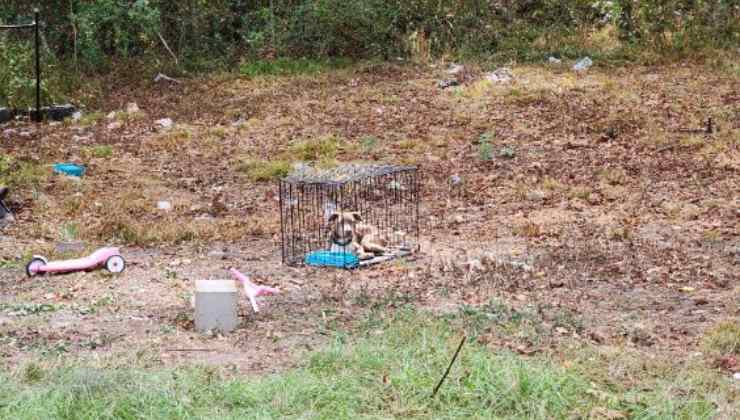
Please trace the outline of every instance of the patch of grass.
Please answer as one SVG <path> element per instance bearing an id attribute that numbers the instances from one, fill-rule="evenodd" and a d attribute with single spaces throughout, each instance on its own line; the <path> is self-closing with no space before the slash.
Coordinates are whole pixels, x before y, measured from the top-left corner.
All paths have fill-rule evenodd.
<path id="1" fill-rule="evenodd" d="M 368 154 L 374 152 L 378 145 L 378 139 L 373 136 L 366 136 L 360 139 L 360 144 L 361 150 L 364 154 Z"/>
<path id="2" fill-rule="evenodd" d="M 411 139 L 405 139 L 398 143 L 398 148 L 404 151 L 411 151 L 415 149 L 419 146 L 419 142 L 415 140 Z"/>
<path id="3" fill-rule="evenodd" d="M 286 158 L 293 160 L 298 160 L 314 162 L 318 161 L 335 159 L 340 144 L 340 140 L 332 136 L 307 140 L 295 143 L 289 147 Z"/>
<path id="4" fill-rule="evenodd" d="M 634 237 L 634 233 L 631 227 L 627 225 L 613 227 L 608 230 L 608 235 L 609 239 L 617 241 L 631 241 Z"/>
<path id="5" fill-rule="evenodd" d="M 62 308 L 60 305 L 41 303 L 8 303 L 6 304 L 0 304 L 0 312 L 4 312 L 10 315 L 19 317 L 24 316 L 40 314 L 41 313 L 54 312 Z"/>
<path id="6" fill-rule="evenodd" d="M 256 182 L 261 182 L 268 181 L 284 177 L 288 175 L 291 168 L 290 162 L 282 160 L 276 160 L 272 161 L 268 160 L 248 160 L 237 165 L 237 171 L 244 173 L 252 180 Z"/>
<path id="7" fill-rule="evenodd" d="M 98 145 L 90 148 L 89 153 L 92 157 L 99 158 L 107 158 L 112 156 L 113 150 L 112 146 L 108 145 Z"/>
<path id="8" fill-rule="evenodd" d="M 569 197 L 572 198 L 577 198 L 583 200 L 587 200 L 589 196 L 592 192 L 591 188 L 590 188 L 586 186 L 577 186 L 572 188 L 571 188 L 569 192 Z"/>
<path id="9" fill-rule="evenodd" d="M 78 223 L 68 222 L 62 224 L 59 231 L 60 233 L 60 239 L 63 241 L 73 241 L 79 237 L 79 228 Z"/>
<path id="10" fill-rule="evenodd" d="M 542 182 L 542 186 L 545 190 L 554 191 L 559 190 L 563 188 L 563 184 L 561 183 L 557 180 L 549 176 L 545 176 Z"/>
<path id="11" fill-rule="evenodd" d="M 240 64 L 239 70 L 240 74 L 250 77 L 265 76 L 280 76 L 304 74 L 314 74 L 323 72 L 328 70 L 346 67 L 351 64 L 351 61 L 346 59 L 317 59 L 301 58 L 297 59 L 289 58 L 279 58 L 274 60 L 261 60 L 245 61 Z"/>
<path id="12" fill-rule="evenodd" d="M 105 114 L 101 112 L 94 112 L 87 114 L 83 114 L 79 121 L 77 121 L 78 126 L 87 127 L 92 126 L 96 124 L 101 120 L 105 118 Z"/>
<path id="13" fill-rule="evenodd" d="M 711 353 L 723 355 L 730 355 L 728 354 L 740 355 L 740 321 L 736 320 L 731 320 L 723 321 L 707 332 L 703 340 L 703 345 L 706 350 Z"/>
<path id="14" fill-rule="evenodd" d="M 42 165 L 36 162 L 18 160 L 11 156 L 4 154 L 0 154 L 0 185 L 8 186 L 12 189 L 16 189 L 35 188 L 40 186 L 48 176 L 49 170 Z"/>
<path id="15" fill-rule="evenodd" d="M 627 417 L 674 418 L 710 418 L 718 413 L 712 402 L 718 397 L 699 393 L 692 387 L 688 400 L 685 393 L 660 383 L 623 389 L 610 380 L 614 372 L 604 376 L 596 354 L 574 367 L 565 367 L 545 358 L 524 358 L 507 351 L 492 351 L 475 341 L 468 341 L 435 399 L 430 398 L 431 391 L 444 371 L 461 336 L 455 320 L 437 318 L 408 308 L 390 316 L 384 311 L 374 312 L 362 335 L 356 339 L 338 332 L 332 344 L 322 351 L 312 353 L 302 367 L 260 378 L 225 378 L 215 368 L 203 367 L 153 371 L 127 368 L 106 370 L 72 365 L 54 369 L 26 369 L 12 374 L 0 372 L 0 417 L 17 419 L 86 417 L 99 418 L 363 418 L 474 418 L 481 417 L 521 419 L 586 418 L 605 412 Z M 493 308 L 491 313 L 508 318 L 516 315 Z"/>
<path id="16" fill-rule="evenodd" d="M 485 132 L 479 136 L 478 141 L 479 145 L 478 148 L 478 155 L 480 160 L 484 162 L 490 162 L 493 158 L 493 147 L 491 142 L 495 137 L 495 132 Z"/>

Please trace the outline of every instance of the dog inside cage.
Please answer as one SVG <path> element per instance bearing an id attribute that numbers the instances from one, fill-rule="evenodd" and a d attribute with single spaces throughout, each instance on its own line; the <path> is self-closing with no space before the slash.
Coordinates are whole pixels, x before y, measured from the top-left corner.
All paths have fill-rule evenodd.
<path id="1" fill-rule="evenodd" d="M 282 258 L 284 263 L 290 265 L 310 264 L 353 268 L 408 255 L 418 247 L 420 191 L 417 168 L 405 166 L 347 164 L 331 170 L 323 171 L 304 167 L 279 182 L 282 244 Z"/>

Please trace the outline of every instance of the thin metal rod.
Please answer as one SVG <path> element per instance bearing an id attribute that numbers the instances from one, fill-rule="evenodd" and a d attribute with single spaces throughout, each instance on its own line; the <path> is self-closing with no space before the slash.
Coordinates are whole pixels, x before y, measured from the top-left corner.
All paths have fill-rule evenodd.
<path id="1" fill-rule="evenodd" d="M 40 23 L 39 20 L 39 8 L 34 9 L 35 22 L 35 50 L 36 82 L 36 109 L 35 122 L 41 122 L 41 108 L 40 104 L 41 100 L 41 92 L 40 94 L 41 86 L 40 54 L 39 41 L 40 43 L 39 28 Z"/>
<path id="2" fill-rule="evenodd" d="M 463 335 L 462 339 L 453 357 L 444 374 L 438 383 L 435 387 L 431 396 L 431 398 L 434 398 L 450 371 L 460 352 L 462 347 L 466 340 L 466 336 Z"/>

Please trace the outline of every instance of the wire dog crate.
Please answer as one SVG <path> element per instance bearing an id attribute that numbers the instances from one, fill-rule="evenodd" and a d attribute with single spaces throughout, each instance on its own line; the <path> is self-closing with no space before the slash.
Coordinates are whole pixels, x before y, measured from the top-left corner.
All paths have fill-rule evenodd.
<path id="1" fill-rule="evenodd" d="M 416 167 L 403 166 L 347 164 L 330 170 L 320 170 L 304 165 L 299 166 L 287 177 L 279 181 L 279 192 L 282 244 L 282 263 L 295 266 L 303 264 L 354 268 L 408 255 L 418 248 L 419 229 L 420 184 Z M 365 241 L 382 246 L 364 247 Z M 347 240 L 338 241 L 339 235 Z"/>

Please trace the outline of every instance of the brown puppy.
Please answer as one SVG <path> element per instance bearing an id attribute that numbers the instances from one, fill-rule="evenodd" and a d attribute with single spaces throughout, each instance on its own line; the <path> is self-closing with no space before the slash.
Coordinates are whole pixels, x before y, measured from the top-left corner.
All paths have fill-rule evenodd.
<path id="1" fill-rule="evenodd" d="M 332 244 L 342 247 L 349 247 L 362 260 L 371 259 L 377 254 L 382 254 L 387 252 L 386 243 L 380 236 L 377 229 L 374 227 L 362 222 L 362 217 L 359 212 L 348 212 L 338 211 L 331 214 L 327 221 L 333 224 L 330 237 Z"/>

